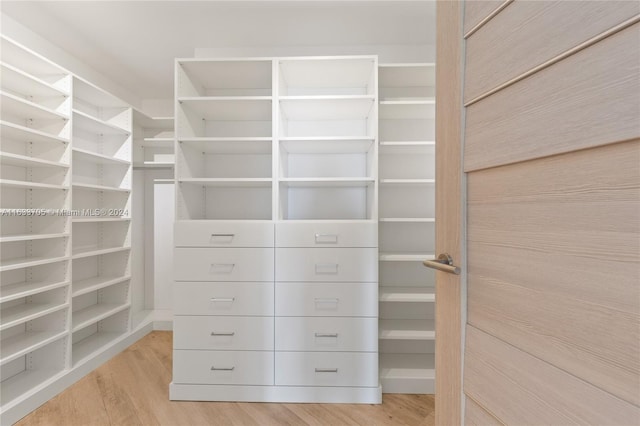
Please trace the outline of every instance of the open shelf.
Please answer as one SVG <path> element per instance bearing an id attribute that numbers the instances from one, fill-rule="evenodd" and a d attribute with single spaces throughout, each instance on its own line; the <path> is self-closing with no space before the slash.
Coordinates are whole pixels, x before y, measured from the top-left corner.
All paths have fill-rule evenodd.
<path id="1" fill-rule="evenodd" d="M 57 340 L 68 336 L 68 331 L 46 330 L 40 331 L 27 331 L 2 340 L 0 352 L 0 365 L 3 365 Z"/>
<path id="2" fill-rule="evenodd" d="M 65 237 L 70 237 L 69 233 L 52 233 L 50 234 L 24 234 L 6 235 L 0 236 L 0 242 L 12 242 L 27 241 L 49 239 Z"/>
<path id="3" fill-rule="evenodd" d="M 54 97 L 67 98 L 70 94 L 68 91 L 24 71 L 10 64 L 0 61 L 0 65 L 2 76 L 2 90 L 10 90 L 19 93 L 35 97 L 51 98 Z"/>
<path id="4" fill-rule="evenodd" d="M 186 147 L 195 149 L 203 153 L 212 154 L 271 154 L 272 137 L 266 137 L 194 137 L 192 138 L 182 138 L 178 139 L 179 143 Z"/>
<path id="5" fill-rule="evenodd" d="M 4 121 L 0 121 L 0 130 L 3 140 L 9 139 L 13 139 L 26 142 L 30 141 L 30 142 L 46 144 L 49 143 L 61 143 L 68 144 L 71 138 L 67 138 L 36 129 L 27 127 L 22 125 L 2 120 Z"/>
<path id="6" fill-rule="evenodd" d="M 131 189 L 99 185 L 75 183 L 72 185 L 74 189 L 80 189 L 92 191 L 105 192 L 115 192 L 130 193 Z"/>
<path id="7" fill-rule="evenodd" d="M 343 178 L 319 178 L 280 178 L 279 181 L 283 186 L 292 188 L 295 187 L 305 188 L 306 187 L 310 188 L 317 187 L 323 188 L 342 187 L 368 187 L 374 184 L 375 180 L 374 178 L 363 177 Z"/>
<path id="8" fill-rule="evenodd" d="M 102 349 L 109 344 L 112 343 L 125 334 L 125 330 L 121 331 L 99 331 L 84 339 L 73 344 L 72 349 L 72 353 L 73 365 L 75 366 L 80 364 L 96 355 Z"/>
<path id="9" fill-rule="evenodd" d="M 6 179 L 0 179 L 0 185 L 9 188 L 14 188 L 33 189 L 31 188 L 42 189 L 65 190 L 69 187 L 65 185 L 48 184 L 36 182 L 23 181 Z"/>
<path id="10" fill-rule="evenodd" d="M 61 365 L 60 368 L 40 368 L 32 370 L 25 370 L 3 381 L 0 385 L 0 395 L 2 395 L 2 407 L 7 406 L 15 400 L 36 387 L 44 387 L 49 382 L 54 382 L 60 377 L 67 373 Z"/>
<path id="11" fill-rule="evenodd" d="M 72 295 L 74 297 L 114 285 L 131 279 L 130 275 L 121 276 L 113 275 L 108 275 L 106 276 L 97 276 L 81 280 L 74 281 Z"/>
<path id="12" fill-rule="evenodd" d="M 379 338 L 382 340 L 435 340 L 435 328 L 433 320 L 393 320 L 383 319 L 379 321 Z"/>
<path id="13" fill-rule="evenodd" d="M 380 144 L 380 154 L 384 155 L 389 154 L 402 154 L 406 155 L 415 154 L 426 154 L 434 150 L 435 145 L 435 141 L 382 141 Z"/>
<path id="14" fill-rule="evenodd" d="M 346 96 L 292 96 L 279 98 L 280 107 L 286 120 L 300 121 L 321 120 L 321 121 L 338 120 L 365 120 L 370 116 L 376 97 L 367 95 L 363 96 Z"/>
<path id="15" fill-rule="evenodd" d="M 382 286 L 379 293 L 379 302 L 397 302 L 420 303 L 431 303 L 435 302 L 435 291 L 433 288 L 423 287 L 411 287 L 389 286 L 388 287 Z"/>
<path id="16" fill-rule="evenodd" d="M 176 68 L 177 82 L 177 92 L 179 96 L 263 96 L 270 95 L 272 91 L 272 59 L 242 59 L 222 60 L 178 59 Z"/>
<path id="17" fill-rule="evenodd" d="M 281 148 L 290 154 L 365 154 L 371 151 L 374 139 L 367 137 L 281 137 L 280 142 Z"/>
<path id="18" fill-rule="evenodd" d="M 251 96 L 249 97 L 179 97 L 178 102 L 184 107 L 188 108 L 190 112 L 196 115 L 202 120 L 237 121 L 267 121 L 272 119 L 272 98 L 269 96 Z"/>
<path id="19" fill-rule="evenodd" d="M 175 138 L 171 137 L 147 137 L 142 139 L 140 143 L 141 146 L 147 148 L 173 148 L 175 140 Z"/>
<path id="20" fill-rule="evenodd" d="M 379 255 L 379 260 L 389 262 L 421 262 L 425 260 L 431 260 L 435 259 L 435 255 L 432 253 L 393 253 L 381 252 Z"/>
<path id="21" fill-rule="evenodd" d="M 205 187 L 250 187 L 254 188 L 271 187 L 272 183 L 272 178 L 182 178 L 177 180 L 177 182 L 182 184 L 197 185 Z"/>
<path id="22" fill-rule="evenodd" d="M 66 308 L 70 305 L 66 303 L 52 302 L 45 302 L 41 303 L 27 303 L 14 306 L 7 308 L 3 308 L 0 314 L 0 331 L 28 321 L 33 320 Z"/>
<path id="23" fill-rule="evenodd" d="M 380 353 L 379 360 L 380 369 L 379 374 L 384 393 L 395 393 L 432 394 L 435 390 L 435 362 L 433 354 L 406 354 Z"/>
<path id="24" fill-rule="evenodd" d="M 67 169 L 71 166 L 69 164 L 53 161 L 22 155 L 6 152 L 0 152 L 0 163 L 4 166 L 12 166 L 30 168 L 58 168 Z"/>
<path id="25" fill-rule="evenodd" d="M 20 282 L 0 287 L 0 303 L 19 299 L 47 291 L 67 286 L 71 283 L 68 281 L 46 280 L 33 282 Z"/>
<path id="26" fill-rule="evenodd" d="M 69 115 L 65 114 L 12 94 L 0 90 L 0 99 L 3 117 L 16 116 L 26 119 L 41 120 L 69 120 Z"/>
<path id="27" fill-rule="evenodd" d="M 132 248 L 128 246 L 119 246 L 117 247 L 108 247 L 104 248 L 90 247 L 86 247 L 75 249 L 72 257 L 74 259 L 78 259 L 88 257 L 97 256 L 105 254 L 114 253 L 124 251 L 128 251 Z"/>
<path id="28" fill-rule="evenodd" d="M 70 258 L 67 256 L 54 257 L 44 256 L 40 256 L 36 257 L 27 257 L 10 259 L 2 262 L 0 265 L 0 272 L 24 268 L 58 262 L 63 260 L 67 260 Z"/>
<path id="29" fill-rule="evenodd" d="M 99 303 L 77 311 L 74 311 L 72 315 L 72 332 L 75 332 L 99 321 L 129 308 L 129 303 Z"/>
<path id="30" fill-rule="evenodd" d="M 117 165 L 128 166 L 131 164 L 128 160 L 117 158 L 110 156 L 87 150 L 78 148 L 73 148 L 72 150 L 74 157 L 90 163 L 102 165 Z"/>
<path id="31" fill-rule="evenodd" d="M 85 130 L 90 133 L 99 134 L 122 135 L 128 135 L 132 132 L 121 127 L 100 119 L 81 111 L 75 109 L 73 110 L 74 118 L 74 125 Z"/>
<path id="32" fill-rule="evenodd" d="M 397 100 L 386 100 L 380 102 L 379 113 L 379 118 L 382 120 L 399 120 L 422 119 L 435 119 L 435 100 L 431 99 L 407 100 Z"/>

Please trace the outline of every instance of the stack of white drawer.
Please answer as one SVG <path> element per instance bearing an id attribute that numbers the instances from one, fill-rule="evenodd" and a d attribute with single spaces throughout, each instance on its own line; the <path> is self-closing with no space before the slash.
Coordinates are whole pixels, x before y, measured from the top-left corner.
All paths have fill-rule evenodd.
<path id="1" fill-rule="evenodd" d="M 276 225 L 275 344 L 275 385 L 287 386 L 378 387 L 378 344 L 377 227 L 375 223 L 314 222 L 281 222 Z"/>
<path id="2" fill-rule="evenodd" d="M 261 223 L 222 221 L 184 221 L 176 223 L 175 241 L 174 334 L 174 358 L 173 383 L 180 384 L 255 385 L 274 385 L 274 226 L 272 222 Z"/>

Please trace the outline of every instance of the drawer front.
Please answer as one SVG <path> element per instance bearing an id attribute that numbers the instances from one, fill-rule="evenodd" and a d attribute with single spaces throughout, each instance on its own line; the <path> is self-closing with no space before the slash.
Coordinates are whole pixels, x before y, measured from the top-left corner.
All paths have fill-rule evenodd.
<path id="1" fill-rule="evenodd" d="M 280 282 L 276 284 L 275 297 L 275 316 L 326 316 L 367 317 L 378 317 L 378 283 L 314 283 Z"/>
<path id="2" fill-rule="evenodd" d="M 345 386 L 378 387 L 378 353 L 343 353 L 321 352 L 275 352 L 275 384 L 287 386 Z"/>
<path id="3" fill-rule="evenodd" d="M 260 248 L 241 248 L 235 249 L 213 248 L 175 248 L 175 281 L 273 281 L 274 273 L 274 249 Z"/>
<path id="4" fill-rule="evenodd" d="M 276 247 L 378 247 L 378 238 L 377 225 L 375 222 L 367 223 L 327 223 L 320 222 L 316 223 L 276 223 Z"/>
<path id="5" fill-rule="evenodd" d="M 244 385 L 272 385 L 274 380 L 274 352 L 246 351 L 209 351 L 173 350 L 173 382 L 177 384 L 221 384 Z"/>
<path id="6" fill-rule="evenodd" d="M 174 321 L 174 349 L 228 350 L 274 350 L 274 321 L 272 317 L 226 317 L 204 316 L 175 316 Z"/>
<path id="7" fill-rule="evenodd" d="M 178 221 L 175 225 L 174 243 L 176 247 L 274 247 L 274 227 L 273 223 L 252 223 L 233 221 Z"/>
<path id="8" fill-rule="evenodd" d="M 378 250 L 374 248 L 278 248 L 276 259 L 276 281 L 303 282 L 313 281 L 320 282 L 324 281 L 333 282 L 377 282 L 378 262 Z"/>
<path id="9" fill-rule="evenodd" d="M 248 315 L 257 316 L 273 316 L 274 310 L 274 288 L 273 283 L 256 283 L 238 282 L 234 283 L 200 282 L 177 282 L 173 287 L 173 307 L 175 315 L 203 315 L 236 316 Z"/>
<path id="10" fill-rule="evenodd" d="M 302 318 L 296 317 L 276 317 L 275 322 L 275 351 L 333 351 L 374 352 L 378 351 L 378 318 L 352 318 L 310 317 Z"/>

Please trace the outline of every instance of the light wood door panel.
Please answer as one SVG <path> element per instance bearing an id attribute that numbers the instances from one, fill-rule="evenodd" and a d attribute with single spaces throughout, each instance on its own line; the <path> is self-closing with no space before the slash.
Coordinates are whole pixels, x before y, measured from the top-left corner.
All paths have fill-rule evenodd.
<path id="1" fill-rule="evenodd" d="M 640 411 L 637 406 L 628 403 L 572 375 L 472 326 L 467 326 L 466 334 L 467 348 L 465 355 L 465 378 L 464 389 L 468 395 L 506 424 L 515 425 L 539 425 L 543 424 L 556 425 L 632 425 L 640 422 Z"/>
<path id="2" fill-rule="evenodd" d="M 502 426 L 503 424 L 497 419 L 489 413 L 472 399 L 466 396 L 465 403 L 465 424 L 468 426 Z"/>
<path id="3" fill-rule="evenodd" d="M 466 1 L 464 9 L 464 34 L 466 34 L 476 27 L 484 20 L 491 16 L 499 8 L 510 2 L 510 0 L 469 0 L 471 1 Z"/>
<path id="4" fill-rule="evenodd" d="M 636 138 L 639 132 L 640 101 L 640 50 L 637 43 L 640 38 L 640 23 L 622 31 L 476 103 L 466 109 L 466 120 L 464 168 L 467 172 L 606 144 Z"/>
<path id="5" fill-rule="evenodd" d="M 640 2 L 630 1 L 590 1 L 586 2 L 566 1 L 522 1 L 516 0 L 484 25 L 467 39 L 465 85 L 465 104 L 470 101 L 546 62 L 640 13 Z M 476 3 L 472 1 L 468 5 Z"/>

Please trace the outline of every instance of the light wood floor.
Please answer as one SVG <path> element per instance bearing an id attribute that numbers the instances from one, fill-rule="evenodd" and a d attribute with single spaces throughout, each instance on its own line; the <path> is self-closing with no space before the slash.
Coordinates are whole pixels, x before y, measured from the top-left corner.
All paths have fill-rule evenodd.
<path id="1" fill-rule="evenodd" d="M 340 404 L 288 404 L 254 403 L 188 402 L 169 401 L 168 388 L 171 380 L 172 362 L 172 332 L 154 331 L 21 420 L 17 425 L 21 426 L 40 425 L 114 425 L 256 425 L 260 426 L 271 425 L 400 425 L 433 426 L 435 419 L 433 395 L 412 395 L 384 394 L 382 405 Z"/>

